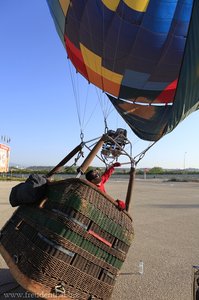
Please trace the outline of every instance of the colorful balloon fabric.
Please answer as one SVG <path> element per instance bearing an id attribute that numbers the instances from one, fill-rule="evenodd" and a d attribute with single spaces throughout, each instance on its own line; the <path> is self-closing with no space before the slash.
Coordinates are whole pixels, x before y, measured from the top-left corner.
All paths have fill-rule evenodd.
<path id="1" fill-rule="evenodd" d="M 46 0 L 58 32 L 67 52 L 69 58 L 78 72 L 82 74 L 87 80 L 105 92 L 116 109 L 136 134 L 144 140 L 155 141 L 175 128 L 179 122 L 192 112 L 198 109 L 199 91 L 199 0 L 86 0 Z"/>

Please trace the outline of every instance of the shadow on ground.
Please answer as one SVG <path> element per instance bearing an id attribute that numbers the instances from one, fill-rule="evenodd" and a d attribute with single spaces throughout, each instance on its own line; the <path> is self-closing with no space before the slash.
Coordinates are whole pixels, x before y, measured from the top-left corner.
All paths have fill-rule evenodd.
<path id="1" fill-rule="evenodd" d="M 22 299 L 26 300 L 35 299 L 39 300 L 42 299 L 24 289 L 18 284 L 11 274 L 9 269 L 0 269 L 0 300 L 3 300 L 8 299 L 6 300 L 13 299 Z"/>

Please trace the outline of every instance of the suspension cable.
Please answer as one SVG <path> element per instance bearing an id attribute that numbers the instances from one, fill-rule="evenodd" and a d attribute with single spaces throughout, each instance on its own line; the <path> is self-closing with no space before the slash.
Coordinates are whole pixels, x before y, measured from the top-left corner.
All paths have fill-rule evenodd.
<path id="1" fill-rule="evenodd" d="M 80 129 L 82 132 L 82 127 L 80 113 L 79 103 L 78 98 L 77 87 L 75 87 L 75 79 L 72 72 L 71 65 L 68 60 L 68 63 L 70 74 L 72 84 L 73 92 L 75 100 L 77 113 L 79 123 Z"/>
<path id="2" fill-rule="evenodd" d="M 144 150 L 140 153 L 134 157 L 135 163 L 136 166 L 145 155 L 147 151 L 148 153 L 148 150 L 156 144 L 158 140 L 154 142 Z M 135 160 L 138 156 L 138 160 L 137 161 Z"/>

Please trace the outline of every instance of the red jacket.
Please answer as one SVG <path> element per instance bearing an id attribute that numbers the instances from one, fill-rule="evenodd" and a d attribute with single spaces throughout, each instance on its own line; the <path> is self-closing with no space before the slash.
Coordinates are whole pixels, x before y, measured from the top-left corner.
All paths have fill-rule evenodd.
<path id="1" fill-rule="evenodd" d="M 101 177 L 102 179 L 101 181 L 97 186 L 101 191 L 106 193 L 104 185 L 106 183 L 113 172 L 114 171 L 114 167 L 112 166 L 108 169 L 107 169 Z"/>

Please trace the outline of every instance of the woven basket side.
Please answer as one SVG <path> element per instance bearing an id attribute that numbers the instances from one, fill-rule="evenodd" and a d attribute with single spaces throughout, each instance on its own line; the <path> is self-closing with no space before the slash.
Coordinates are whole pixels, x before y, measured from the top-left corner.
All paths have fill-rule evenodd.
<path id="1" fill-rule="evenodd" d="M 63 203 L 70 201 L 69 196 L 75 193 L 79 195 L 79 199 L 84 199 L 91 203 L 99 209 L 105 214 L 117 220 L 118 224 L 124 227 L 128 230 L 132 230 L 132 220 L 130 216 L 126 211 L 122 212 L 114 208 L 117 208 L 116 202 L 109 195 L 102 192 L 96 187 L 92 184 L 87 181 L 73 178 L 71 178 L 63 181 L 55 182 L 48 187 L 48 198 L 49 202 L 54 201 L 58 205 L 62 207 Z M 55 188 L 58 194 L 53 195 Z M 64 193 L 63 190 L 65 186 Z M 60 188 L 60 193 L 58 192 Z"/>
<path id="2" fill-rule="evenodd" d="M 19 230 L 28 238 L 33 242 L 35 243 L 35 239 L 37 239 L 37 234 L 42 235 L 48 239 L 61 246 L 67 249 L 71 252 L 75 252 L 75 253 L 89 261 L 91 261 L 95 264 L 106 270 L 108 270 L 113 274 L 117 275 L 118 271 L 119 270 L 113 267 L 109 264 L 102 260 L 94 256 L 87 251 L 84 251 L 84 250 L 68 240 L 61 237 L 50 231 L 46 228 L 39 228 L 37 225 L 28 223 L 28 220 L 21 219 L 20 215 L 18 214 L 14 214 L 16 215 L 12 217 L 10 221 L 17 230 Z M 121 257 L 124 261 L 125 256 L 121 256 Z M 48 249 L 43 249 L 43 246 L 42 248 L 43 250 L 48 251 Z"/>
<path id="3" fill-rule="evenodd" d="M 44 246 L 45 240 L 37 241 L 36 243 L 36 237 L 34 242 L 26 237 L 20 230 L 15 230 L 15 226 L 11 223 L 7 225 L 1 239 L 1 243 L 10 254 L 16 261 L 16 263 L 21 272 L 31 279 L 38 281 L 45 286 L 50 286 L 53 292 L 54 287 L 62 281 L 64 281 L 65 289 L 69 286 L 74 288 L 75 294 L 80 287 L 81 287 L 80 295 L 83 291 L 83 293 L 91 294 L 97 297 L 97 299 L 109 299 L 112 292 L 113 286 L 110 285 L 110 280 L 107 286 L 107 279 L 101 275 L 106 271 L 97 269 L 100 267 L 92 268 L 92 262 L 82 262 L 81 257 L 78 261 L 78 257 L 74 255 L 74 265 L 69 265 L 69 261 L 71 262 L 71 255 L 68 261 L 61 259 L 60 254 L 58 249 L 53 249 L 50 244 L 48 249 L 42 250 Z M 84 272 L 89 269 L 89 273 L 97 274 L 98 278 L 96 278 Z M 115 282 L 115 276 L 112 274 L 113 279 L 111 283 Z M 17 242 L 15 243 L 10 243 L 14 238 Z M 83 267 L 84 271 L 79 269 Z M 28 243 L 29 247 L 26 247 Z"/>
<path id="4" fill-rule="evenodd" d="M 49 191 L 48 200 L 45 207 L 49 209 L 56 209 L 60 211 L 67 212 L 70 207 L 78 211 L 83 215 L 88 218 L 92 220 L 109 233 L 115 235 L 122 240 L 124 235 L 124 239 L 123 241 L 130 245 L 134 234 L 133 229 L 132 222 L 130 218 L 123 212 L 119 211 L 115 205 L 111 202 L 106 199 L 102 194 L 81 182 L 78 181 L 79 185 L 75 191 L 68 193 L 68 187 L 67 190 L 67 195 L 65 195 L 65 203 L 63 200 L 63 194 L 57 195 L 58 198 L 51 197 L 50 189 Z M 67 181 L 62 182 L 62 183 L 67 185 Z M 58 201 L 61 197 L 63 201 Z"/>
<path id="5" fill-rule="evenodd" d="M 117 253 L 109 253 L 110 247 L 105 249 L 101 249 L 98 245 L 96 245 L 90 240 L 88 240 L 86 234 L 88 235 L 88 233 L 84 231 L 79 230 L 75 230 L 66 225 L 64 226 L 59 220 L 53 219 L 50 215 L 46 213 L 44 209 L 39 209 L 37 210 L 29 207 L 25 207 L 19 210 L 19 214 L 23 219 L 28 220 L 32 223 L 34 227 L 36 226 L 40 229 L 45 228 L 54 233 L 70 241 L 79 247 L 90 253 L 95 256 L 104 260 L 112 265 L 112 266 L 120 269 L 124 260 L 118 259 L 117 257 Z"/>
<path id="6" fill-rule="evenodd" d="M 119 211 L 114 201 L 85 181 L 77 179 L 69 179 L 67 180 L 51 183 L 48 185 L 48 197 L 39 207 L 35 205 L 22 206 L 17 209 L 9 221 L 7 222 L 2 231 L 0 242 L 2 246 L 9 255 L 9 259 L 15 262 L 21 274 L 43 286 L 45 290 L 49 290 L 53 293 L 56 286 L 63 282 L 65 287 L 66 295 L 76 300 L 87 300 L 91 294 L 97 299 L 106 300 L 110 299 L 111 295 L 117 276 L 125 258 L 133 237 L 133 230 L 132 221 L 129 215 L 125 212 Z"/>

